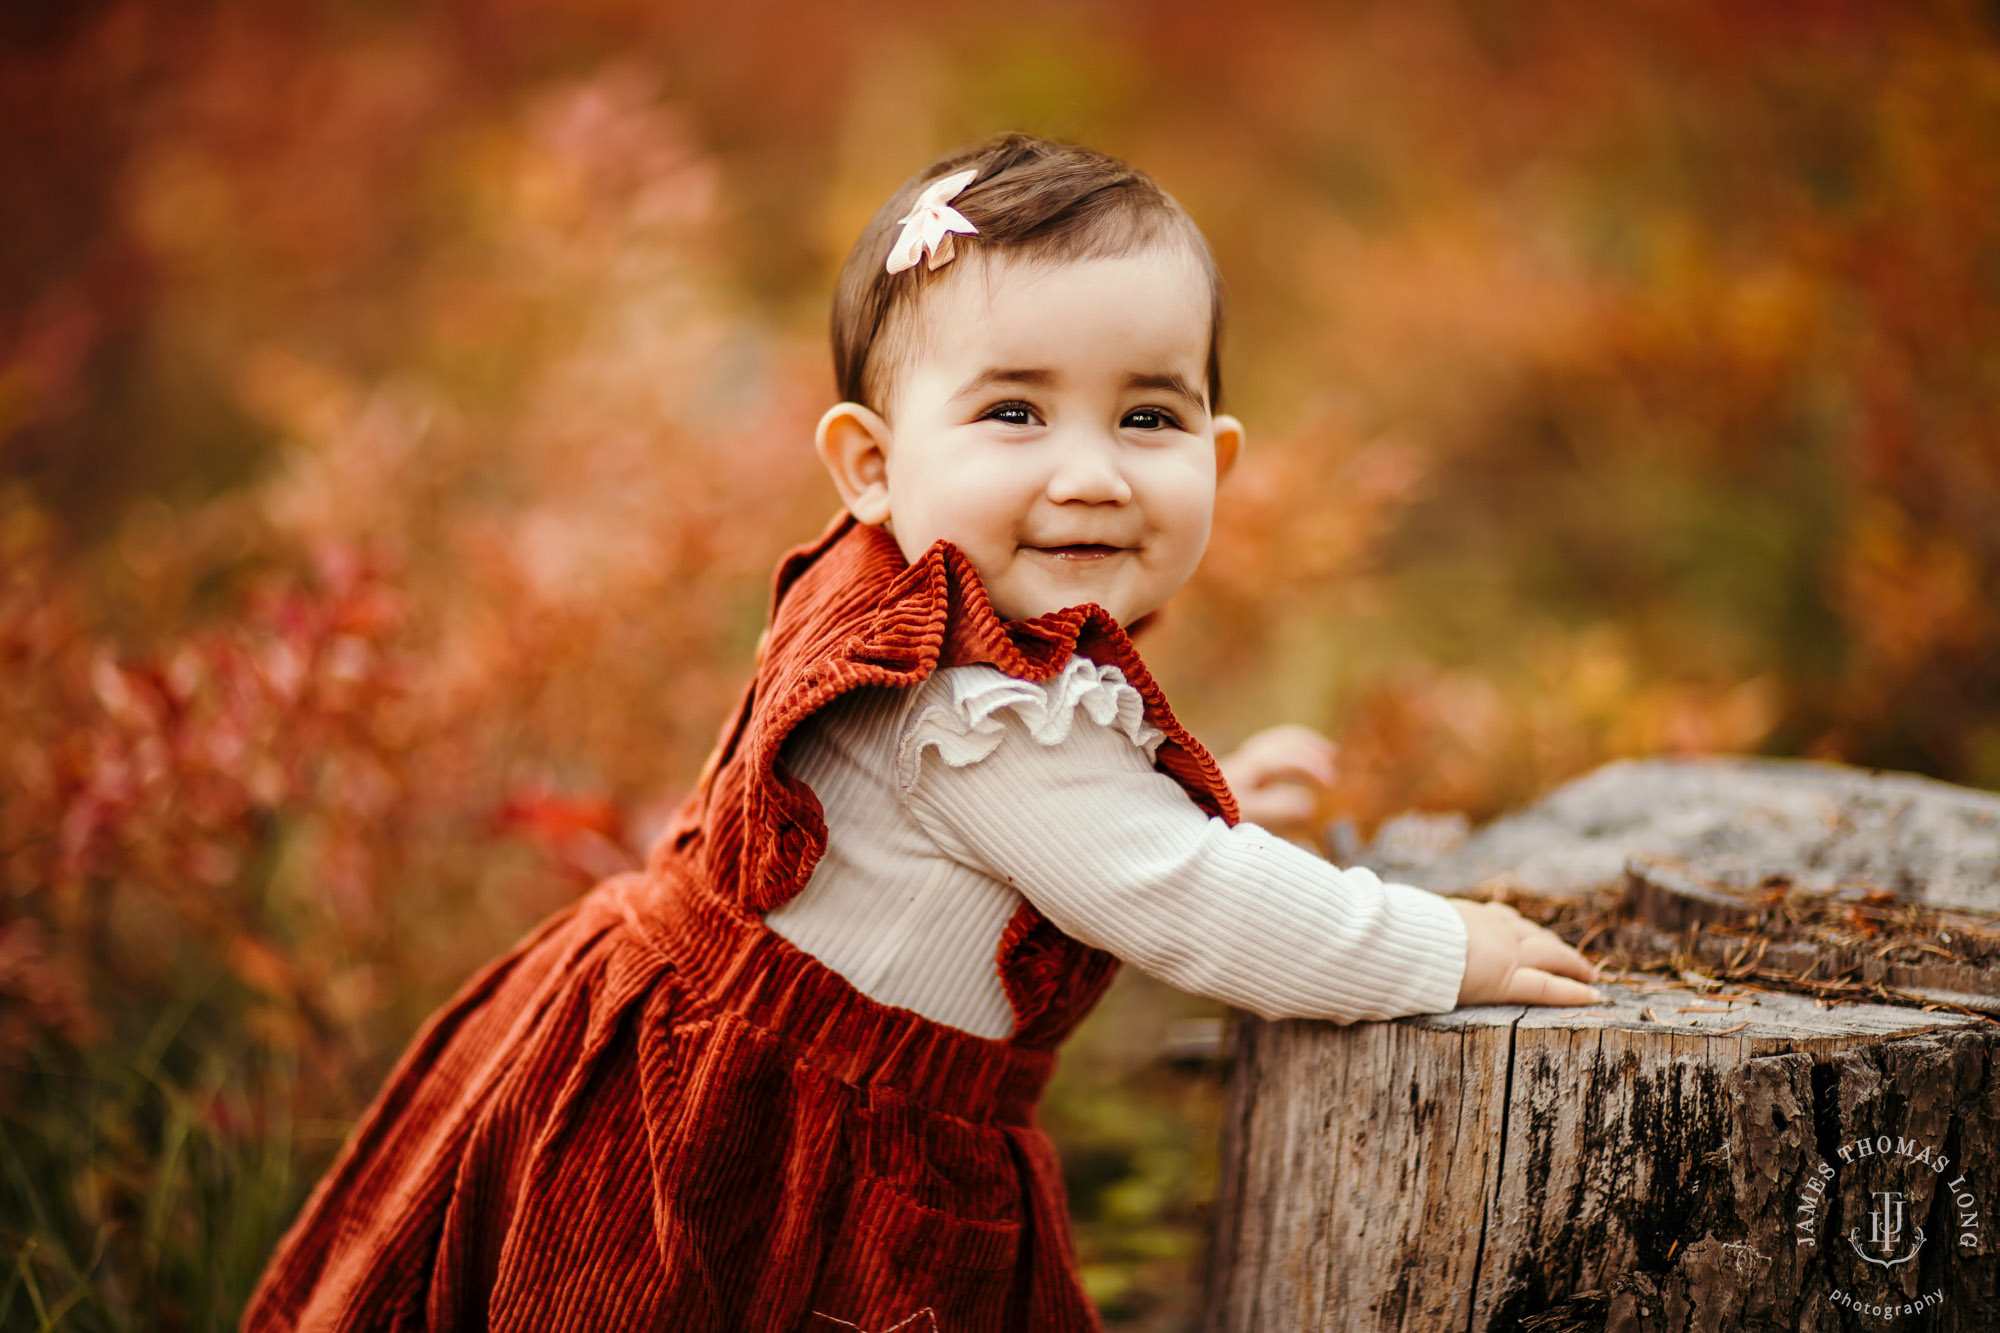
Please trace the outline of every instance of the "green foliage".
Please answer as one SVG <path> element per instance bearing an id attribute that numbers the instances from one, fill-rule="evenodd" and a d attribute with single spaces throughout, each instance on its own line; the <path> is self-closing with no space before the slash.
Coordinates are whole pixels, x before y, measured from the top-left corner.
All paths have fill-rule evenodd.
<path id="1" fill-rule="evenodd" d="M 1220 1062 L 1173 1068 L 1162 1057 L 1175 1021 L 1216 1019 L 1219 1005 L 1180 993 L 1127 967 L 1066 1048 L 1044 1100 L 1041 1116 L 1061 1153 L 1083 1279 L 1109 1326 L 1156 1333 L 1178 1333 L 1195 1327 L 1206 1258 L 1209 1212 L 1217 1174 L 1223 1076 Z"/>
<path id="2" fill-rule="evenodd" d="M 310 1172 L 328 1159 L 327 1131 L 302 1136 L 291 1117 L 297 1075 L 286 1060 L 248 1038 L 221 997 L 189 998 L 164 1011 L 133 1041 L 107 1041 L 82 1052 L 39 1045 L 0 1077 L 6 1091 L 0 1136 L 0 1329 L 116 1331 L 149 1329 L 232 1330 L 265 1259 L 311 1183 Z"/>

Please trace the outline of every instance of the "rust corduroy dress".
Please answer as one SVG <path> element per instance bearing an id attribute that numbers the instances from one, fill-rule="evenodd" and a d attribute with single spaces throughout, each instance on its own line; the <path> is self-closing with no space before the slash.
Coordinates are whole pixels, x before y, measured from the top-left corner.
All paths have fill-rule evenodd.
<path id="1" fill-rule="evenodd" d="M 1062 1333 L 1100 1327 L 1078 1280 L 1058 1159 L 1033 1113 L 1059 1046 L 1111 982 L 1118 960 L 1062 934 L 1025 901 L 1004 932 L 995 961 L 1017 1019 L 1011 1039 L 991 1040 L 874 1000 L 763 924 L 762 914 L 801 890 L 826 842 L 818 801 L 779 761 L 787 733 L 844 692 L 865 685 L 910 686 L 938 667 L 984 661 L 1022 679 L 1047 680 L 1076 652 L 1122 669 L 1166 738 L 1156 762 L 1209 811 L 1234 822 L 1237 811 L 1208 754 L 1179 726 L 1120 626 L 1096 606 L 1002 623 L 963 553 L 941 541 L 911 565 L 886 534 L 846 518 L 781 562 L 757 671 L 694 792 L 640 872 L 610 880 L 554 916 L 476 978 L 423 1028 L 272 1258 L 245 1317 L 245 1329 L 478 1329 L 865 1330 L 869 1333 Z"/>

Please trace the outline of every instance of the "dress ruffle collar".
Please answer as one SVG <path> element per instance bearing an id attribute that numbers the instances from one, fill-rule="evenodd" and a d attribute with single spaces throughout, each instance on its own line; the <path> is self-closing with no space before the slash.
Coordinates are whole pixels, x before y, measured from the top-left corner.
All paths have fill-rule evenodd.
<path id="1" fill-rule="evenodd" d="M 1121 624 L 1099 605 L 1086 604 L 1012 622 L 998 618 L 977 572 L 959 547 L 941 538 L 913 562 L 906 560 L 892 535 L 842 512 L 820 537 L 787 553 L 775 575 L 768 627 L 759 644 L 756 680 L 718 761 L 744 763 L 747 826 L 768 831 L 745 846 L 740 888 L 745 906 L 761 912 L 787 900 L 805 884 L 827 843 L 817 798 L 785 770 L 779 758 L 786 737 L 805 719 L 848 690 L 864 686 L 907 687 L 942 667 L 988 662 L 1010 676 L 1041 683 L 1060 673 L 1075 655 L 1117 667 L 1144 701 L 1145 720 L 1165 736 L 1154 761 L 1210 813 L 1236 823 L 1237 807 L 1210 753 L 1180 725 Z"/>

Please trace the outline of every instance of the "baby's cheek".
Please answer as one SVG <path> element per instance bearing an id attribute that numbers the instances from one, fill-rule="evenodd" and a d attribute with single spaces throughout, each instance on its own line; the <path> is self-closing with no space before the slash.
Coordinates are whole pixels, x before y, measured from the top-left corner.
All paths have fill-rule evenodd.
<path id="1" fill-rule="evenodd" d="M 1021 494 L 1020 480 L 997 476 L 990 478 L 969 478 L 966 485 L 953 489 L 940 520 L 964 535 L 962 546 L 978 545 L 995 550 L 1004 547 L 1009 551 L 1032 524 L 1033 497 Z"/>
<path id="2" fill-rule="evenodd" d="M 1205 538 L 1215 508 L 1216 492 L 1212 463 L 1196 456 L 1186 456 L 1171 460 L 1162 460 L 1151 490 L 1152 507 L 1157 522 L 1184 530 L 1194 539 Z"/>
<path id="3" fill-rule="evenodd" d="M 1204 554 L 1211 531 L 1212 513 L 1207 507 L 1187 509 L 1171 516 L 1162 526 L 1166 539 L 1165 543 L 1174 571 L 1182 578 L 1191 576 Z"/>

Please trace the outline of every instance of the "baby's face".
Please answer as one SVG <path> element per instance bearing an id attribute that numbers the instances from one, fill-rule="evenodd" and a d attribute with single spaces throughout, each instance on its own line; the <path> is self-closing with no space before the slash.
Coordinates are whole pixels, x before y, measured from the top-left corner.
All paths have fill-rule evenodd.
<path id="1" fill-rule="evenodd" d="M 1173 248 L 1047 267 L 982 256 L 963 246 L 956 262 L 967 266 L 927 300 L 925 347 L 896 377 L 881 465 L 881 521 L 912 561 L 940 537 L 957 544 L 977 569 L 1001 618 L 1017 620 L 1092 601 L 1126 624 L 1159 607 L 1191 577 L 1208 541 L 1218 477 L 1233 462 L 1242 431 L 1233 418 L 1209 416 L 1205 388 L 1210 300 L 1195 260 Z"/>

